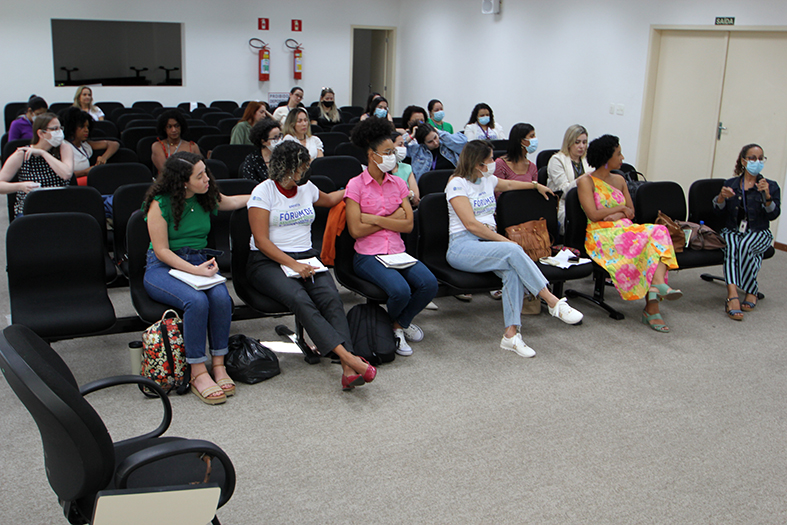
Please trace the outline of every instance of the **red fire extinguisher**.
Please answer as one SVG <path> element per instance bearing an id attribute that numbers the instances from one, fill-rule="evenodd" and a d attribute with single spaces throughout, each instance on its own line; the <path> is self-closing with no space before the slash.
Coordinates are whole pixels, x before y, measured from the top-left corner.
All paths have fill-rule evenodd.
<path id="1" fill-rule="evenodd" d="M 259 81 L 268 81 L 270 78 L 270 50 L 267 43 L 266 45 L 261 39 L 254 38 L 249 41 L 250 46 L 258 50 L 258 67 Z M 259 44 L 255 43 L 259 41 Z"/>
<path id="2" fill-rule="evenodd" d="M 302 78 L 303 63 L 302 65 L 303 56 L 302 45 L 293 39 L 289 39 L 284 43 L 291 49 L 293 49 L 293 65 L 294 79 L 298 80 Z"/>

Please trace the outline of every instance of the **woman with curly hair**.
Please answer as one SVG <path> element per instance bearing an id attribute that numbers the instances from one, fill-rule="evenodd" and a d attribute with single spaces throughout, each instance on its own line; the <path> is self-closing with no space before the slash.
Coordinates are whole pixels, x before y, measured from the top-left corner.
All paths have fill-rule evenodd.
<path id="1" fill-rule="evenodd" d="M 184 151 L 196 154 L 201 154 L 199 147 L 195 142 L 183 140 L 182 136 L 188 132 L 188 126 L 184 114 L 178 110 L 174 109 L 165 111 L 159 116 L 157 123 L 157 132 L 158 140 L 154 142 L 151 147 L 151 160 L 158 173 L 162 171 L 165 161 L 172 155 L 180 151 Z"/>
<path id="2" fill-rule="evenodd" d="M 250 195 L 222 196 L 201 155 L 182 151 L 173 154 L 166 161 L 156 181 L 147 192 L 142 208 L 145 214 L 151 241 L 148 252 L 144 283 L 145 289 L 152 299 L 183 310 L 183 333 L 186 357 L 191 369 L 191 390 L 202 401 L 208 404 L 219 404 L 235 393 L 235 386 L 224 368 L 224 357 L 227 352 L 232 309 L 232 301 L 224 284 L 219 284 L 206 290 L 197 290 L 169 274 L 169 269 L 177 269 L 190 274 L 211 277 L 219 271 L 215 258 L 217 252 L 207 249 L 207 240 L 210 229 L 210 217 L 220 211 L 239 209 L 246 204 Z M 206 367 L 207 358 L 205 352 L 207 333 L 212 357 L 212 378 Z"/>
<path id="3" fill-rule="evenodd" d="M 75 107 L 71 107 L 61 112 L 66 142 L 71 146 L 74 161 L 73 168 L 78 184 L 83 186 L 87 184 L 87 176 L 92 167 L 106 163 L 119 149 L 119 143 L 111 140 L 90 140 L 90 135 L 94 120 L 87 112 Z M 103 154 L 97 157 L 94 166 L 90 164 L 94 149 L 105 150 Z"/>
<path id="4" fill-rule="evenodd" d="M 258 291 L 287 306 L 301 323 L 323 357 L 332 352 L 338 356 L 343 370 L 341 380 L 342 388 L 347 391 L 372 381 L 376 375 L 376 368 L 354 355 L 350 331 L 341 300 L 330 272 L 316 272 L 308 260 L 319 256 L 319 251 L 313 248 L 311 241 L 311 227 L 315 217 L 314 206 L 332 207 L 341 202 L 345 190 L 335 191 L 329 194 L 322 192 L 304 176 L 311 162 L 308 150 L 296 142 L 287 141 L 278 146 L 272 154 L 269 169 L 270 178 L 257 186 L 247 204 L 252 235 L 247 273 L 249 280 Z M 281 268 L 286 266 L 301 277 L 288 277 Z"/>
<path id="5" fill-rule="evenodd" d="M 385 291 L 388 297 L 387 309 L 398 343 L 397 355 L 409 356 L 413 351 L 406 340 L 417 342 L 423 340 L 424 332 L 412 322 L 416 315 L 424 309 L 436 295 L 438 283 L 436 279 L 421 261 L 403 269 L 388 268 L 375 256 L 404 253 L 405 246 L 400 234 L 411 232 L 413 227 L 413 214 L 409 199 L 410 190 L 402 179 L 389 173 L 397 166 L 396 150 L 391 138 L 394 128 L 386 119 L 372 118 L 359 123 L 353 130 L 351 141 L 366 152 L 368 169 L 348 182 L 345 195 L 347 226 L 352 237 L 356 239 L 353 266 L 357 275 L 374 283 Z"/>
<path id="6" fill-rule="evenodd" d="M 579 200 L 588 220 L 585 243 L 585 249 L 592 259 L 607 270 L 616 288 L 624 300 L 635 300 L 646 297 L 646 304 L 641 321 L 656 331 L 664 333 L 670 332 L 659 312 L 659 301 L 663 299 L 674 300 L 683 296 L 681 291 L 670 288 L 666 281 L 667 270 L 678 268 L 671 238 L 665 226 L 650 224 L 633 224 L 634 210 L 625 179 L 620 175 L 610 172 L 620 168 L 624 160 L 618 138 L 611 135 L 604 135 L 590 142 L 587 154 L 587 162 L 596 170 L 577 179 L 577 188 Z"/>
<path id="7" fill-rule="evenodd" d="M 251 144 L 260 150 L 249 154 L 244 160 L 239 169 L 239 175 L 243 178 L 254 180 L 258 182 L 262 182 L 268 179 L 268 166 L 270 162 L 273 150 L 282 142 L 282 137 L 281 128 L 279 122 L 270 118 L 266 118 L 254 125 L 251 131 L 250 136 Z"/>

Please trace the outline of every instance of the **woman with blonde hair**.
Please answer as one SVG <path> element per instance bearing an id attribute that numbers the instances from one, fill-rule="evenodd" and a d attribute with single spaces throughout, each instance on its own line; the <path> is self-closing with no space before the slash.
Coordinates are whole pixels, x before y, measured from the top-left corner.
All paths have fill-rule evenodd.
<path id="1" fill-rule="evenodd" d="M 247 105 L 241 118 L 231 131 L 230 144 L 240 144 L 253 145 L 250 138 L 251 128 L 263 119 L 271 116 L 264 103 L 256 101 L 251 101 Z"/>
<path id="2" fill-rule="evenodd" d="M 335 94 L 332 88 L 326 87 L 321 90 L 319 102 L 317 105 L 309 109 L 311 123 L 319 126 L 326 131 L 329 131 L 333 126 L 342 122 L 342 116 L 335 103 Z"/>
<path id="3" fill-rule="evenodd" d="M 560 151 L 555 154 L 550 158 L 547 169 L 548 176 L 547 185 L 552 191 L 566 193 L 572 188 L 576 187 L 576 180 L 582 175 L 592 171 L 586 158 L 588 139 L 588 133 L 585 127 L 577 124 L 571 126 L 566 130 Z M 565 202 L 561 197 L 558 207 L 558 218 L 561 235 L 565 229 Z"/>
<path id="4" fill-rule="evenodd" d="M 96 106 L 93 105 L 93 100 L 92 89 L 89 87 L 84 85 L 78 87 L 74 97 L 74 102 L 73 106 L 83 110 L 89 114 L 94 121 L 104 120 L 105 116 L 102 110 Z"/>
<path id="5" fill-rule="evenodd" d="M 324 147 L 320 138 L 311 135 L 309 115 L 305 108 L 294 108 L 287 116 L 282 127 L 282 133 L 285 135 L 284 140 L 296 141 L 308 149 L 311 160 L 324 156 Z"/>

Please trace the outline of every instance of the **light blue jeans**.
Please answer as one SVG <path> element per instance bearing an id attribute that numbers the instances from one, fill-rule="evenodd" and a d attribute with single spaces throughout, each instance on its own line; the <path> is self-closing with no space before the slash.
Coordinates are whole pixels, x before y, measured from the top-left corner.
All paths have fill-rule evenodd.
<path id="1" fill-rule="evenodd" d="M 521 326 L 521 311 L 526 289 L 535 296 L 549 283 L 535 264 L 519 245 L 514 243 L 484 240 L 465 230 L 450 236 L 446 260 L 453 267 L 459 270 L 475 273 L 492 271 L 503 281 L 502 296 L 505 326 Z"/>

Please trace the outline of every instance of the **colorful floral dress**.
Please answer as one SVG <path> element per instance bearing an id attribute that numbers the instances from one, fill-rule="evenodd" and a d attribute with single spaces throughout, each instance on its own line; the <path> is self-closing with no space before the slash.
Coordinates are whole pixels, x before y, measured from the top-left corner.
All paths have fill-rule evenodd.
<path id="1" fill-rule="evenodd" d="M 624 300 L 634 300 L 643 298 L 648 290 L 657 266 L 661 260 L 669 269 L 678 269 L 671 238 L 665 226 L 650 224 L 635 224 L 626 218 L 615 221 L 588 221 L 585 243 L 585 250 L 593 260 L 607 270 L 616 288 Z M 594 200 L 597 209 L 612 208 L 625 204 L 625 196 L 621 191 L 605 182 L 591 176 L 594 186 Z"/>

